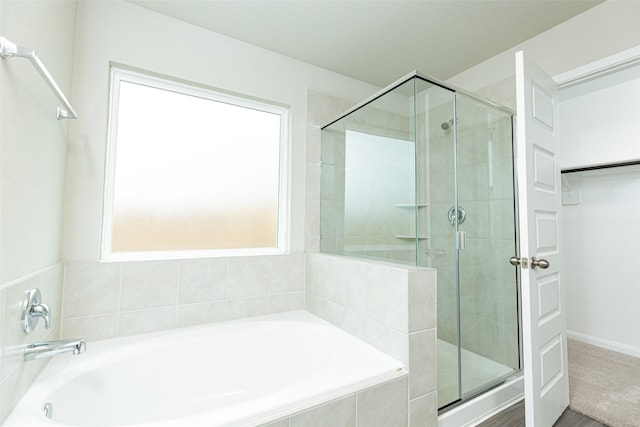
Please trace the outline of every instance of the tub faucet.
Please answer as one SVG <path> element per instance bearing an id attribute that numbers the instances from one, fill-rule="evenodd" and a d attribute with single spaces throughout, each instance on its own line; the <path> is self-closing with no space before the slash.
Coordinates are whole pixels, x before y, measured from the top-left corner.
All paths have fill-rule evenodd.
<path id="1" fill-rule="evenodd" d="M 24 359 L 25 361 L 38 359 L 57 355 L 63 353 L 71 352 L 75 355 L 80 354 L 86 351 L 86 344 L 84 339 L 70 339 L 68 340 L 63 340 L 42 342 L 29 344 L 26 347 L 24 354 Z"/>

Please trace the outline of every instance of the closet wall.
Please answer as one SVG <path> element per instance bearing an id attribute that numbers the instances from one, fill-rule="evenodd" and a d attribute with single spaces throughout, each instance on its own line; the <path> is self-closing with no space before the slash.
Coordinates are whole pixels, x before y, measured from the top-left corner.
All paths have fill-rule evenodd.
<path id="1" fill-rule="evenodd" d="M 563 174 L 563 223 L 567 302 L 567 329 L 570 337 L 640 357 L 640 311 L 636 308 L 640 297 L 640 281 L 637 276 L 637 261 L 640 255 L 640 166 L 621 166 L 610 168 Z M 640 159 L 640 63 L 561 90 L 560 118 L 561 122 L 561 169 L 627 162 Z"/>

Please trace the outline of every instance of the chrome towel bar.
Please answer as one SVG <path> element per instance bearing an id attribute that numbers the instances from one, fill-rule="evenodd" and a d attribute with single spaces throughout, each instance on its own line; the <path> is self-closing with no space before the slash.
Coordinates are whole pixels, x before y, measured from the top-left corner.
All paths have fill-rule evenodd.
<path id="1" fill-rule="evenodd" d="M 45 80 L 55 94 L 65 107 L 63 108 L 57 107 L 57 119 L 76 119 L 78 116 L 60 88 L 37 55 L 35 50 L 20 47 L 0 35 L 0 56 L 4 59 L 15 57 L 20 57 L 29 59 L 36 69 Z"/>

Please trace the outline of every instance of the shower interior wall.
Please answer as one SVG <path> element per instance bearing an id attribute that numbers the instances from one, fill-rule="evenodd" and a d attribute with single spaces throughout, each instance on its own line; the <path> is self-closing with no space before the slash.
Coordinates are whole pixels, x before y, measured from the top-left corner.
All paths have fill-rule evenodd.
<path id="1" fill-rule="evenodd" d="M 410 100 L 399 98 L 389 101 L 385 98 L 380 106 L 377 101 L 368 106 L 353 113 L 323 132 L 321 148 L 321 235 L 320 248 L 322 252 L 415 264 L 416 256 L 415 242 L 411 239 L 398 239 L 397 235 L 415 236 L 416 223 L 413 205 L 415 198 L 413 143 L 410 158 L 394 152 L 394 148 L 385 143 L 377 144 L 374 148 L 385 152 L 361 151 L 350 157 L 347 152 L 347 131 L 404 141 L 414 141 L 413 110 Z M 360 175 L 356 179 L 348 179 L 345 174 L 359 166 Z M 396 175 L 385 173 L 390 170 L 397 171 Z M 348 183 L 353 190 L 347 188 Z"/>

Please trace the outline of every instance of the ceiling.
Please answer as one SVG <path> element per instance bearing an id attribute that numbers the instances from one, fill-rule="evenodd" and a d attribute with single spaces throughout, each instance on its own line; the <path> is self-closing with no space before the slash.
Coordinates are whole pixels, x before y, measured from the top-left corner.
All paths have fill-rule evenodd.
<path id="1" fill-rule="evenodd" d="M 602 2 L 604 0 L 128 0 L 143 7 L 181 20 L 377 86 L 386 86 L 414 69 L 443 80 L 514 46 L 567 20 Z"/>

